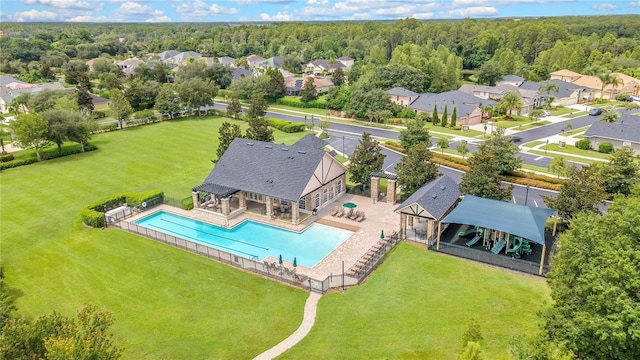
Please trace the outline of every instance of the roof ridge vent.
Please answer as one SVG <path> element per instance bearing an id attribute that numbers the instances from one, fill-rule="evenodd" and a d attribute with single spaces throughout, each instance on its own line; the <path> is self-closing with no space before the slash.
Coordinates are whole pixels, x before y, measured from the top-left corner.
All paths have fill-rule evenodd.
<path id="1" fill-rule="evenodd" d="M 306 154 L 306 151 L 302 150 L 301 150 L 296 151 L 300 154 Z"/>
<path id="2" fill-rule="evenodd" d="M 432 198 L 435 199 L 437 198 L 437 194 L 433 193 L 435 194 L 432 194 Z"/>
<path id="3" fill-rule="evenodd" d="M 446 186 L 445 185 L 441 185 L 440 188 L 441 190 L 445 190 L 446 188 Z"/>
<path id="4" fill-rule="evenodd" d="M 286 148 L 281 148 L 282 151 L 288 151 L 289 149 L 285 147 Z"/>
<path id="5" fill-rule="evenodd" d="M 265 145 L 265 148 L 271 149 L 273 146 L 271 145 Z"/>
<path id="6" fill-rule="evenodd" d="M 247 144 L 248 146 L 252 146 L 255 144 L 251 142 L 248 142 Z"/>

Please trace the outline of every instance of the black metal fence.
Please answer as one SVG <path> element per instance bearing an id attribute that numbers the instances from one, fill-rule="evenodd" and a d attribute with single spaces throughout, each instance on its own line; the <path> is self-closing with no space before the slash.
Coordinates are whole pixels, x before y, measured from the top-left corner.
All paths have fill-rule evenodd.
<path id="1" fill-rule="evenodd" d="M 430 249 L 436 251 L 459 257 L 505 268 L 521 272 L 535 275 L 539 275 L 540 264 L 525 260 L 512 258 L 508 256 L 498 255 L 488 252 L 445 242 L 440 242 L 440 249 L 436 250 L 435 244 L 430 247 Z M 549 269 L 549 267 L 546 263 L 543 268 L 543 275 L 547 273 Z"/>

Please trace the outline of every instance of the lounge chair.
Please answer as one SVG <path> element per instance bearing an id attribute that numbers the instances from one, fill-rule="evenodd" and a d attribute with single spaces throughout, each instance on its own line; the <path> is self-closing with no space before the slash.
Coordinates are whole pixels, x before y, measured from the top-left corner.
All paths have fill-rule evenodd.
<path id="1" fill-rule="evenodd" d="M 340 218 L 344 216 L 344 209 L 342 208 L 340 208 L 337 213 L 336 216 L 336 217 Z"/>
<path id="2" fill-rule="evenodd" d="M 332 211 L 331 216 L 336 216 L 339 211 L 339 208 L 336 206 L 334 210 Z"/>
<path id="3" fill-rule="evenodd" d="M 365 213 L 366 212 L 362 211 L 359 216 L 355 219 L 357 222 L 361 222 L 365 220 L 366 218 Z"/>
<path id="4" fill-rule="evenodd" d="M 349 215 L 349 219 L 354 220 L 358 217 L 360 216 L 360 211 L 351 211 L 353 212 Z"/>

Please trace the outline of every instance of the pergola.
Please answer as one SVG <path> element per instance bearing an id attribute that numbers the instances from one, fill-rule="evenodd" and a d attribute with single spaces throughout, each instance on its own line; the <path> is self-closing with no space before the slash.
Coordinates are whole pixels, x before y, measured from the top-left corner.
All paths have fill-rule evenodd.
<path id="1" fill-rule="evenodd" d="M 541 245 L 543 247 L 539 273 L 542 274 L 543 267 L 546 249 L 545 236 L 545 227 L 546 221 L 555 211 L 555 209 L 532 207 L 514 204 L 509 202 L 482 198 L 471 195 L 465 195 L 463 199 L 454 210 L 441 220 L 445 223 L 467 224 L 503 232 L 503 233 L 516 235 Z M 440 234 L 438 234 L 437 249 L 439 249 L 440 239 Z"/>

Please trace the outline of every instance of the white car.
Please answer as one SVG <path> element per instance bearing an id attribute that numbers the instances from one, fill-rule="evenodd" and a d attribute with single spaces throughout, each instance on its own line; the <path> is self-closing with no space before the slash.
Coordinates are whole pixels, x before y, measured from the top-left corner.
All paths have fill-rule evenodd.
<path id="1" fill-rule="evenodd" d="M 546 110 L 542 110 L 542 116 L 545 117 L 549 116 L 551 115 L 550 111 Z"/>

